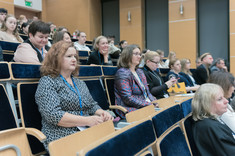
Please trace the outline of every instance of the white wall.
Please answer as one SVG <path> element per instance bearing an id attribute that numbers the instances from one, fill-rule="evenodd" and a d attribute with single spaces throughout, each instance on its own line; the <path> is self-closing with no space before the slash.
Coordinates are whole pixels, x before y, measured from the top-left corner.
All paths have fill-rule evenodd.
<path id="1" fill-rule="evenodd" d="M 38 12 L 42 11 L 42 0 L 26 0 L 32 2 L 32 7 L 25 6 L 25 0 L 14 0 L 14 5 L 22 8 L 31 10 L 36 11 L 40 11 Z"/>

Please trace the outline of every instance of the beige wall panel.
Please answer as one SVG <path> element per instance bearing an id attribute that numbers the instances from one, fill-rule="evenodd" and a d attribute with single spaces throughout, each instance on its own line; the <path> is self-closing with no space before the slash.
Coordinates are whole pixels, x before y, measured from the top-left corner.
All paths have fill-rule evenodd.
<path id="1" fill-rule="evenodd" d="M 230 56 L 235 56 L 235 34 L 231 34 L 233 35 L 230 35 L 230 44 L 231 42 L 230 47 Z"/>
<path id="2" fill-rule="evenodd" d="M 144 47 L 145 37 L 144 33 L 145 29 L 144 24 L 144 1 L 142 0 L 121 0 L 119 1 L 120 5 L 120 40 L 127 40 L 129 44 L 137 44 L 142 48 Z M 132 12 L 131 13 L 131 22 L 128 22 L 127 17 L 128 11 Z"/>
<path id="3" fill-rule="evenodd" d="M 134 26 L 136 27 L 132 26 L 130 27 L 126 26 L 128 27 L 121 27 L 119 28 L 123 31 L 120 32 L 120 36 L 122 36 L 122 38 L 120 38 L 121 40 L 124 39 L 128 41 L 128 44 L 138 44 L 140 47 L 143 40 L 141 39 L 143 38 L 141 38 L 139 33 L 136 32 L 141 32 L 142 27 L 140 26 Z M 142 47 L 141 48 L 142 50 Z"/>
<path id="4" fill-rule="evenodd" d="M 90 19 L 90 34 L 87 34 L 87 36 L 89 36 L 88 40 L 94 40 L 92 39 L 102 34 L 102 21 L 101 8 L 101 4 L 100 0 L 90 0 L 90 17 L 89 15 Z"/>
<path id="5" fill-rule="evenodd" d="M 55 25 L 60 26 L 64 26 L 68 28 L 71 33 L 75 31 L 77 29 L 86 32 L 88 40 L 92 40 L 95 35 L 99 34 L 101 27 L 101 22 L 97 22 L 97 21 L 101 21 L 101 17 L 100 0 L 72 0 L 68 1 L 60 0 L 46 0 L 46 20 L 47 22 L 52 21 Z M 90 21 L 92 20 L 93 22 Z"/>
<path id="6" fill-rule="evenodd" d="M 181 59 L 182 58 L 189 58 L 191 61 L 192 62 L 191 67 L 193 68 L 197 67 L 195 66 L 196 52 L 196 21 L 183 21 L 185 22 L 181 22 L 169 23 L 169 50 L 171 51 L 175 51 L 177 56 L 177 58 Z"/>
<path id="7" fill-rule="evenodd" d="M 10 14 L 14 15 L 14 0 L 0 0 L 0 8 L 4 8 L 8 10 L 8 14 Z"/>
<path id="8" fill-rule="evenodd" d="M 40 18 L 39 15 L 41 14 L 33 11 L 27 10 L 21 8 L 15 7 L 15 17 L 18 18 L 19 18 L 20 15 L 25 15 L 27 19 L 32 19 L 33 17 L 34 16 L 38 16 L 36 17 Z"/>
<path id="9" fill-rule="evenodd" d="M 230 5 L 229 3 L 230 7 L 230 10 L 235 10 L 235 1 L 234 0 L 230 0 Z"/>
<path id="10" fill-rule="evenodd" d="M 230 57 L 230 71 L 234 76 L 235 74 L 235 57 Z"/>
<path id="11" fill-rule="evenodd" d="M 230 33 L 235 33 L 235 11 L 231 11 L 233 12 L 230 12 Z M 231 43 L 232 43 L 232 42 L 231 41 Z"/>
<path id="12" fill-rule="evenodd" d="M 184 10 L 183 8 L 183 15 L 180 14 L 180 8 L 181 2 L 179 1 L 180 2 L 176 2 L 174 1 L 173 3 L 169 2 L 169 21 L 171 21 L 187 19 L 195 18 L 196 17 L 195 4 L 195 0 L 187 0 L 182 2 Z"/>

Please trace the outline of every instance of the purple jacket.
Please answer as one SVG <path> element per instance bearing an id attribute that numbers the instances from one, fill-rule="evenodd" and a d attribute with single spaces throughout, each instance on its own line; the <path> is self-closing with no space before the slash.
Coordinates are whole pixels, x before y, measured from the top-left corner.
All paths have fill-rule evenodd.
<path id="1" fill-rule="evenodd" d="M 115 104 L 118 105 L 122 106 L 128 110 L 128 112 L 135 111 L 135 110 L 146 106 L 151 105 L 151 103 L 146 101 L 144 96 L 144 92 L 143 89 L 136 78 L 135 77 L 130 70 L 131 69 L 125 68 L 121 68 L 116 72 L 115 79 L 114 87 L 115 93 Z M 148 87 L 147 84 L 146 78 L 142 70 L 141 69 L 137 69 L 136 72 L 144 85 L 147 93 L 147 95 L 151 101 L 156 100 L 150 92 Z M 118 110 L 117 109 L 117 113 L 123 118 L 125 118 L 125 114 Z"/>

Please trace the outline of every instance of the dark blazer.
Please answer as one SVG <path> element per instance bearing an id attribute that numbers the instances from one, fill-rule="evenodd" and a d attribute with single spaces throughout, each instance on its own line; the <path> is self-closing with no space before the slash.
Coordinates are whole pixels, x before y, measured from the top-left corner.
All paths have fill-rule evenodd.
<path id="1" fill-rule="evenodd" d="M 145 99 L 144 92 L 143 88 L 141 86 L 138 81 L 132 73 L 129 68 L 121 68 L 116 72 L 115 79 L 114 87 L 115 91 L 115 104 L 118 105 L 122 106 L 127 109 L 128 112 L 134 111 L 138 109 L 146 106 L 151 105 L 151 103 L 146 101 Z M 137 69 L 136 72 L 138 75 L 143 84 L 144 84 L 147 95 L 150 100 L 151 101 L 156 100 L 153 96 L 149 91 L 149 87 L 148 89 L 146 78 L 142 70 L 141 69 Z M 117 110 L 117 112 L 123 119 L 125 116 L 122 112 Z"/>
<path id="2" fill-rule="evenodd" d="M 91 53 L 88 59 L 87 63 L 88 65 L 92 64 L 101 65 L 113 65 L 111 60 L 109 56 L 108 61 L 108 63 L 104 63 L 104 59 L 103 55 L 98 52 L 100 51 L 95 51 L 91 52 Z"/>
<path id="3" fill-rule="evenodd" d="M 195 85 L 194 84 L 190 77 L 189 78 L 188 74 L 182 72 L 178 73 L 188 81 L 188 85 L 191 87 Z"/>
<path id="4" fill-rule="evenodd" d="M 198 66 L 193 75 L 194 79 L 195 79 L 196 83 L 200 85 L 206 83 L 208 79 L 207 71 L 205 65 L 204 64 L 200 64 L 202 65 Z M 208 69 L 209 71 L 209 75 L 210 73 L 210 69 Z"/>
<path id="5" fill-rule="evenodd" d="M 198 121 L 193 124 L 193 135 L 196 146 L 202 156 L 235 156 L 235 141 L 232 130 L 226 125 L 222 124 L 217 120 L 206 118 L 205 119 Z"/>
<path id="6" fill-rule="evenodd" d="M 149 89 L 152 95 L 156 97 L 157 99 L 164 98 L 164 94 L 168 94 L 169 96 L 169 93 L 167 91 L 168 87 L 167 86 L 164 82 L 159 73 L 155 71 L 153 71 L 150 69 L 145 65 L 142 69 L 143 70 L 146 77 Z"/>

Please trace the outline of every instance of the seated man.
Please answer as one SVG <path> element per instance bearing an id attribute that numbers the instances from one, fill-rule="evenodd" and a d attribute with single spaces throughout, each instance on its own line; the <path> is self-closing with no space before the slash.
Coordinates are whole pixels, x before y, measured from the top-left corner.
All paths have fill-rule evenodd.
<path id="1" fill-rule="evenodd" d="M 227 72 L 227 66 L 226 68 L 224 59 L 220 58 L 218 58 L 218 60 L 217 58 L 215 62 L 213 66 L 212 64 L 211 71 L 211 72 L 218 71 L 223 71 Z"/>
<path id="2" fill-rule="evenodd" d="M 86 36 L 85 32 L 82 32 L 78 33 L 77 37 L 78 41 L 74 43 L 74 45 L 77 51 L 78 50 L 79 51 L 80 50 L 84 50 L 91 51 L 89 47 L 87 47 L 85 43 L 86 41 Z"/>
<path id="3" fill-rule="evenodd" d="M 201 58 L 200 56 L 202 64 L 199 66 L 197 68 L 193 74 L 194 80 L 195 78 L 196 83 L 200 85 L 206 83 L 211 72 L 209 67 L 210 67 L 213 61 L 213 58 L 211 54 L 209 53 L 203 53 L 205 54 L 201 55 Z"/>
<path id="4" fill-rule="evenodd" d="M 16 62 L 31 63 L 41 63 L 43 60 L 47 52 L 45 49 L 45 46 L 48 42 L 48 37 L 50 33 L 50 29 L 49 25 L 41 21 L 35 21 L 30 25 L 29 30 L 29 39 L 20 44 L 17 48 L 15 54 L 14 52 L 14 56 L 13 60 Z"/>

